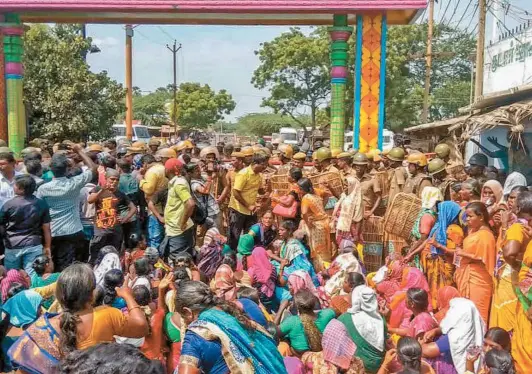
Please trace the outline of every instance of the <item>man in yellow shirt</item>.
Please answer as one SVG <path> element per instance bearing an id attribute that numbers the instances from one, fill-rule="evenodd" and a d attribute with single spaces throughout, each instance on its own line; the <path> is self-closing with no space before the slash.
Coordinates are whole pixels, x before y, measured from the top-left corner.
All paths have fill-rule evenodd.
<path id="1" fill-rule="evenodd" d="M 246 232 L 256 221 L 255 212 L 257 208 L 256 201 L 262 181 L 260 173 L 264 171 L 267 167 L 267 157 L 262 153 L 258 153 L 253 156 L 251 165 L 243 169 L 236 174 L 234 185 L 231 194 L 229 205 L 229 225 L 230 229 L 228 245 L 235 251 L 242 231 Z"/>
<path id="2" fill-rule="evenodd" d="M 168 184 L 168 180 L 165 173 L 165 166 L 157 162 L 154 155 L 148 154 L 143 156 L 141 160 L 142 164 L 141 172 L 144 176 L 139 185 L 140 189 L 144 192 L 146 201 L 149 201 L 154 194 L 158 193 L 167 188 Z M 150 210 L 148 213 L 148 246 L 158 248 L 164 236 L 164 224 L 158 220 L 157 216 Z M 157 209 L 159 216 L 163 211 L 162 206 L 156 204 L 152 209 Z"/>
<path id="3" fill-rule="evenodd" d="M 166 235 L 160 247 L 159 251 L 164 257 L 168 256 L 170 260 L 174 260 L 180 253 L 185 252 L 192 254 L 192 250 L 194 245 L 194 225 L 191 219 L 195 206 L 195 202 L 191 194 L 188 181 L 180 175 L 181 163 L 176 159 L 169 159 L 165 164 L 166 173 L 171 179 L 168 185 L 168 193 L 166 205 L 164 210 L 165 232 Z"/>

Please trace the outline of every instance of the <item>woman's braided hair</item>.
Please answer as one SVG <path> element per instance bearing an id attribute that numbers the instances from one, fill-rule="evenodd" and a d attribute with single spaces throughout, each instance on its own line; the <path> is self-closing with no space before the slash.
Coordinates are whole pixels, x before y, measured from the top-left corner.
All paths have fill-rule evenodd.
<path id="1" fill-rule="evenodd" d="M 296 305 L 305 333 L 310 350 L 314 352 L 318 352 L 322 351 L 322 335 L 315 323 L 316 317 L 314 310 L 315 305 L 320 303 L 316 296 L 306 289 L 301 289 L 294 296 L 294 301 Z"/>
<path id="2" fill-rule="evenodd" d="M 185 307 L 195 312 L 201 312 L 208 309 L 216 307 L 236 318 L 239 323 L 246 329 L 250 331 L 254 330 L 253 325 L 248 317 L 239 309 L 235 305 L 215 296 L 205 283 L 198 281 L 186 281 L 181 282 L 180 286 L 176 293 L 175 306 L 178 313 L 182 314 Z"/>
<path id="3" fill-rule="evenodd" d="M 411 369 L 419 372 L 421 366 L 422 350 L 421 346 L 417 340 L 413 338 L 409 337 L 403 337 L 398 340 L 397 346 L 397 353 L 399 360 L 403 365 L 404 369 Z"/>

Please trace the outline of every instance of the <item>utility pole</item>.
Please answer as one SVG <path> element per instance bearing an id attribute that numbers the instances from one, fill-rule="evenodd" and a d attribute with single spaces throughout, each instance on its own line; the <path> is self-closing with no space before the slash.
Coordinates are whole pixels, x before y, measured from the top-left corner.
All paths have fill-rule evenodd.
<path id="1" fill-rule="evenodd" d="M 182 48 L 181 44 L 178 45 L 176 40 L 174 40 L 173 46 L 165 45 L 173 54 L 173 99 L 172 118 L 173 124 L 174 122 L 175 139 L 177 139 L 177 135 L 178 131 L 177 130 L 177 52 Z"/>
<path id="2" fill-rule="evenodd" d="M 483 90 L 484 60 L 485 35 L 486 11 L 486 0 L 479 0 L 479 33 L 477 41 L 476 68 L 475 93 L 475 100 L 482 96 Z"/>
<path id="3" fill-rule="evenodd" d="M 133 29 L 132 25 L 126 25 L 125 29 L 126 31 L 126 67 L 125 71 L 126 97 L 126 138 L 131 141 L 133 137 L 133 129 L 132 125 L 133 117 L 133 101 L 132 94 L 133 96 L 132 85 L 132 45 Z"/>
<path id="4" fill-rule="evenodd" d="M 424 93 L 423 104 L 422 119 L 422 123 L 428 123 L 429 99 L 430 87 L 430 83 L 432 64 L 432 40 L 433 36 L 434 14 L 434 6 L 435 0 L 430 0 L 429 5 L 428 31 L 427 42 L 426 63 L 425 80 Z"/>

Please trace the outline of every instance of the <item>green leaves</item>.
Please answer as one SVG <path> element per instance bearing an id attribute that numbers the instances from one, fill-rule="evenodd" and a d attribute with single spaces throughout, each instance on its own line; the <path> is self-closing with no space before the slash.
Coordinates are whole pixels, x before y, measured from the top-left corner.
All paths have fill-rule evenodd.
<path id="1" fill-rule="evenodd" d="M 79 25 L 65 25 L 59 24 L 52 27 L 45 25 L 34 25 L 24 34 L 24 94 L 30 127 L 30 138 L 44 137 L 54 140 L 70 139 L 74 140 L 101 139 L 110 136 L 115 117 L 124 110 L 124 98 L 125 92 L 122 86 L 108 77 L 107 72 L 95 73 L 91 72 L 84 58 L 91 46 L 91 38 L 83 39 Z"/>
<path id="2" fill-rule="evenodd" d="M 178 125 L 185 129 L 204 129 L 222 119 L 233 111 L 236 106 L 236 104 L 229 93 L 223 89 L 217 92 L 211 89 L 209 85 L 202 85 L 199 83 L 182 83 L 179 87 L 176 100 L 177 106 L 177 121 Z M 173 112 L 172 94 L 169 99 L 171 103 L 168 108 L 168 114 L 171 116 Z"/>

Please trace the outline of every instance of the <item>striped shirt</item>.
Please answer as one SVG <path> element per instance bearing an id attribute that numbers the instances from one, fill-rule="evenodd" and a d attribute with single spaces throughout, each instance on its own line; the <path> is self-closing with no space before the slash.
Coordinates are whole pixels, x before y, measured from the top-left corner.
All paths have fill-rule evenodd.
<path id="1" fill-rule="evenodd" d="M 37 191 L 36 195 L 47 203 L 50 209 L 51 225 L 51 231 L 52 237 L 71 235 L 81 231 L 83 228 L 80 217 L 80 191 L 86 184 L 92 180 L 93 175 L 91 170 L 87 170 L 81 174 L 71 178 L 63 177 L 55 178 L 51 181 L 40 186 Z"/>

